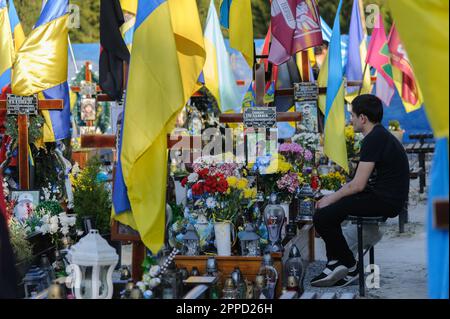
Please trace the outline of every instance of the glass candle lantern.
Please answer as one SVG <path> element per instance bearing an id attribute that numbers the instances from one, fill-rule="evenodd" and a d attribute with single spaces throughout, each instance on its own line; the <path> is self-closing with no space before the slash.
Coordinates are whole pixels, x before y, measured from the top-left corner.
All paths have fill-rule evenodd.
<path id="1" fill-rule="evenodd" d="M 195 256 L 199 255 L 200 241 L 199 237 L 193 225 L 189 224 L 187 228 L 186 232 L 183 237 L 184 253 L 184 255 L 189 256 Z"/>
<path id="2" fill-rule="evenodd" d="M 112 274 L 118 261 L 118 256 L 114 248 L 108 245 L 107 241 L 99 235 L 98 230 L 91 229 L 87 235 L 82 238 L 79 242 L 71 247 L 67 256 L 70 263 L 69 268 L 73 282 L 75 295 L 76 299 L 111 299 L 113 294 Z"/>
<path id="3" fill-rule="evenodd" d="M 281 231 L 285 220 L 285 213 L 283 208 L 279 205 L 273 204 L 268 204 L 264 210 L 264 221 L 268 230 L 269 244 L 268 246 L 269 252 L 282 252 L 282 246 L 280 240 Z"/>
<path id="4" fill-rule="evenodd" d="M 297 195 L 298 197 L 298 204 L 299 202 L 298 209 L 299 209 L 298 214 L 296 218 L 297 221 L 312 221 L 315 210 L 315 193 L 309 184 L 305 184 L 300 190 Z"/>
<path id="5" fill-rule="evenodd" d="M 238 235 L 241 245 L 241 255 L 244 256 L 260 256 L 260 249 L 259 242 L 260 236 L 256 233 L 254 228 L 252 224 L 248 223 L 247 223 L 243 231 L 239 232 Z"/>
<path id="6" fill-rule="evenodd" d="M 222 299 L 238 299 L 238 294 L 237 289 L 232 278 L 227 278 L 225 282 L 223 291 L 222 292 Z"/>
<path id="7" fill-rule="evenodd" d="M 275 296 L 275 289 L 278 279 L 278 273 L 276 269 L 275 269 L 273 265 L 273 261 L 270 254 L 265 254 L 260 268 L 258 274 L 264 276 L 265 280 L 265 286 L 263 290 L 263 292 L 267 299 L 273 299 Z M 284 217 L 284 212 L 283 215 Z"/>
<path id="8" fill-rule="evenodd" d="M 304 270 L 304 267 L 300 252 L 297 246 L 293 245 L 289 252 L 289 256 L 284 265 L 283 274 L 283 280 L 286 286 L 287 284 L 287 279 L 291 276 L 295 277 L 297 284 L 299 294 L 303 292 L 303 287 L 302 283 Z"/>

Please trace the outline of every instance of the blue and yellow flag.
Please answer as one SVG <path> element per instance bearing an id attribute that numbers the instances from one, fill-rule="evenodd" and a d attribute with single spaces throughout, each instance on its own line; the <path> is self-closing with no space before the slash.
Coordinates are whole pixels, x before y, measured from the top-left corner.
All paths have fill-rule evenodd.
<path id="1" fill-rule="evenodd" d="M 9 85 L 11 78 L 11 68 L 13 63 L 13 59 L 14 49 L 12 35 L 9 18 L 8 11 L 6 4 L 6 0 L 0 0 L 0 93 L 5 87 Z"/>
<path id="2" fill-rule="evenodd" d="M 234 75 L 231 68 L 230 58 L 226 48 L 221 30 L 219 21 L 213 0 L 210 4 L 204 35 L 204 39 L 206 52 L 206 60 L 203 72 L 206 87 L 216 99 L 219 107 L 223 113 L 232 112 L 240 112 L 242 99 L 243 98 L 239 92 Z"/>
<path id="3" fill-rule="evenodd" d="M 437 199 L 449 199 L 449 112 L 449 0 L 418 0 L 414 1 L 400 0 L 389 0 L 389 5 L 402 41 L 423 94 L 425 110 L 437 140 L 432 167 L 430 189 L 428 199 L 427 237 L 428 241 L 428 294 L 430 298 L 449 299 L 449 231 L 433 228 L 433 201 Z"/>
<path id="4" fill-rule="evenodd" d="M 366 94 L 371 93 L 372 84 L 371 84 L 370 67 L 366 67 L 367 47 L 367 32 L 365 23 L 365 19 L 362 0 L 354 0 L 353 5 L 350 25 L 348 51 L 348 61 L 346 67 L 346 76 L 348 81 L 362 81 L 361 87 L 348 87 L 347 90 L 348 93 L 346 97 L 347 101 L 351 103 L 355 97 L 361 94 Z"/>
<path id="5" fill-rule="evenodd" d="M 167 135 L 174 128 L 175 118 L 197 88 L 197 82 L 205 60 L 205 52 L 201 27 L 195 0 L 155 0 L 153 1 L 139 1 L 134 34 L 133 52 L 130 66 L 123 127 L 120 145 L 120 158 L 116 172 L 113 199 L 114 208 L 113 215 L 115 219 L 137 230 L 144 244 L 155 253 L 163 246 L 164 238 L 166 202 L 165 198 L 167 177 Z"/>
<path id="6" fill-rule="evenodd" d="M 241 52 L 251 69 L 253 67 L 254 59 L 254 50 L 253 27 L 251 0 L 221 0 L 220 7 L 220 22 L 223 27 L 229 30 L 229 38 L 231 47 Z"/>
<path id="7" fill-rule="evenodd" d="M 11 27 L 11 32 L 12 30 L 13 36 L 15 49 L 16 53 L 18 51 L 25 40 L 25 35 L 18 16 L 13 0 L 9 0 L 9 15 Z"/>
<path id="8" fill-rule="evenodd" d="M 334 23 L 328 55 L 328 64 L 327 68 L 328 72 L 328 83 L 325 110 L 325 132 L 324 152 L 329 158 L 348 172 L 348 162 L 345 137 L 345 117 L 343 69 L 341 61 L 342 61 L 340 30 L 340 24 L 339 20 L 342 4 L 342 0 L 340 0 Z"/>
<path id="9" fill-rule="evenodd" d="M 68 0 L 48 0 L 45 5 L 35 26 L 16 54 L 16 58 L 13 66 L 12 83 L 12 93 L 19 95 L 27 96 L 42 92 L 41 98 L 50 99 L 61 99 L 65 102 L 63 110 L 47 111 L 42 112 L 46 122 L 44 129 L 44 142 L 51 142 L 70 137 L 70 112 L 69 89 L 67 82 L 68 58 L 68 29 L 67 25 L 68 15 Z"/>

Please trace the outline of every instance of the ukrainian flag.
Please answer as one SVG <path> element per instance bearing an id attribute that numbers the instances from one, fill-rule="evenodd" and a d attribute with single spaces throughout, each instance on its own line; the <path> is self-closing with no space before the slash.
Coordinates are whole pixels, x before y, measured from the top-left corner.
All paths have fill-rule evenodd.
<path id="1" fill-rule="evenodd" d="M 9 0 L 9 15 L 11 27 L 11 30 L 13 34 L 15 49 L 16 53 L 18 51 L 25 40 L 25 35 L 18 16 L 13 0 Z"/>
<path id="2" fill-rule="evenodd" d="M 144 244 L 151 250 L 156 252 L 160 249 L 164 241 L 166 199 L 165 199 L 167 176 L 167 135 L 174 127 L 175 119 L 197 87 L 197 80 L 204 65 L 205 55 L 202 32 L 195 0 L 155 0 L 151 1 L 139 1 L 133 42 L 133 52 L 130 65 L 123 129 L 120 144 L 120 159 L 117 167 L 113 198 L 115 219 L 130 226 L 138 231 Z"/>
<path id="3" fill-rule="evenodd" d="M 14 47 L 13 42 L 12 35 L 6 2 L 6 0 L 0 0 L 0 91 L 10 83 L 11 77 L 11 69 L 13 62 Z"/>
<path id="4" fill-rule="evenodd" d="M 242 99 L 243 97 L 239 92 L 231 67 L 230 59 L 225 44 L 221 30 L 219 21 L 213 0 L 211 0 L 204 35 L 206 54 L 206 59 L 205 66 L 203 70 L 205 85 L 211 93 L 216 99 L 219 107 L 223 113 L 240 112 Z"/>
<path id="5" fill-rule="evenodd" d="M 344 130 L 345 128 L 344 90 L 342 59 L 340 32 L 340 24 L 339 20 L 342 4 L 342 0 L 340 0 L 334 23 L 328 55 L 327 59 L 328 83 L 325 110 L 325 135 L 324 152 L 328 157 L 348 172 L 348 162 Z"/>
<path id="6" fill-rule="evenodd" d="M 62 99 L 64 103 L 64 110 L 42 112 L 46 122 L 44 129 L 44 142 L 51 142 L 70 137 L 70 112 L 69 89 L 67 82 L 68 55 L 68 29 L 67 25 L 68 15 L 68 0 L 48 0 L 45 5 L 35 26 L 17 53 L 13 67 L 12 82 L 12 93 L 19 95 L 27 96 L 42 92 L 41 98 L 52 99 Z"/>
<path id="7" fill-rule="evenodd" d="M 418 83 L 421 87 L 425 103 L 424 107 L 436 138 L 436 147 L 430 176 L 431 180 L 428 201 L 427 233 L 428 263 L 428 294 L 430 298 L 449 299 L 449 231 L 433 228 L 433 201 L 437 199 L 444 199 L 448 201 L 449 195 L 449 120 L 449 58 L 449 0 L 435 0 L 431 1 L 419 0 L 414 1 L 400 0 L 388 2 L 401 38 L 413 67 Z"/>
<path id="8" fill-rule="evenodd" d="M 229 30 L 230 46 L 235 49 L 241 52 L 251 69 L 253 67 L 254 59 L 253 25 L 251 4 L 251 0 L 221 0 L 220 7 L 220 22 L 223 27 Z"/>

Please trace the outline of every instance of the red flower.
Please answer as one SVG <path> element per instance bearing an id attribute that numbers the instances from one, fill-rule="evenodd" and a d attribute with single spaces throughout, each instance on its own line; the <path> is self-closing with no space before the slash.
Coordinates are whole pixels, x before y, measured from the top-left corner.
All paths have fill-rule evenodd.
<path id="1" fill-rule="evenodd" d="M 207 168 L 205 168 L 203 169 L 199 171 L 198 170 L 198 174 L 200 178 L 200 179 L 204 179 L 208 176 L 209 172 L 209 169 Z"/>
<path id="2" fill-rule="evenodd" d="M 185 187 L 186 183 L 187 185 L 188 179 L 187 177 L 186 177 L 184 177 L 181 182 L 182 187 Z"/>
<path id="3" fill-rule="evenodd" d="M 205 186 L 204 188 L 206 192 L 211 193 L 215 193 L 217 190 L 217 179 L 213 176 L 208 176 L 205 181 Z"/>
<path id="4" fill-rule="evenodd" d="M 227 191 L 228 187 L 228 183 L 225 179 L 221 179 L 218 181 L 217 190 L 221 193 L 225 193 Z"/>
<path id="5" fill-rule="evenodd" d="M 195 195 L 202 195 L 204 192 L 204 187 L 203 182 L 201 182 L 194 184 L 192 187 L 192 194 Z"/>

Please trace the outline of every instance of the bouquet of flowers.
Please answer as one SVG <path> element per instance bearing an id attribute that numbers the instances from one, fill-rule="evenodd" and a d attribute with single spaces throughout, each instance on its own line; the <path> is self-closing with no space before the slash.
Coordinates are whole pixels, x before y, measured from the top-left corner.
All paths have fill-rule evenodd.
<path id="1" fill-rule="evenodd" d="M 64 212 L 57 215 L 46 214 L 41 218 L 42 225 L 35 228 L 43 234 L 50 234 L 52 238 L 52 243 L 58 248 L 61 242 L 65 245 L 70 244 L 70 234 L 76 222 L 76 218 L 75 215 L 71 216 L 68 215 Z"/>
<path id="2" fill-rule="evenodd" d="M 347 125 L 345 128 L 345 138 L 346 142 L 347 154 L 348 158 L 352 158 L 358 155 L 359 154 L 362 140 L 362 134 L 353 132 L 355 131 L 352 125 Z"/>
<path id="3" fill-rule="evenodd" d="M 318 149 L 320 142 L 320 136 L 318 133 L 306 132 L 302 132 L 298 134 L 297 134 L 292 137 L 292 141 L 303 146 L 306 149 L 311 150 L 309 151 L 314 152 Z"/>
<path id="4" fill-rule="evenodd" d="M 332 172 L 324 175 L 320 175 L 320 177 L 321 189 L 326 190 L 336 191 L 340 189 L 346 182 L 345 176 L 338 172 Z"/>

